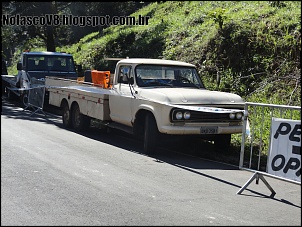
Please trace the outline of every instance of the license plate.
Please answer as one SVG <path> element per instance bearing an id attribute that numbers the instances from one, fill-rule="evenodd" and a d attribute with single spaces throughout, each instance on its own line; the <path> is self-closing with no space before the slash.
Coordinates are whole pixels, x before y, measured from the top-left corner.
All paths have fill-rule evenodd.
<path id="1" fill-rule="evenodd" d="M 211 127 L 201 127 L 200 129 L 200 133 L 203 134 L 217 134 L 218 132 L 218 128 L 217 126 L 213 126 Z"/>

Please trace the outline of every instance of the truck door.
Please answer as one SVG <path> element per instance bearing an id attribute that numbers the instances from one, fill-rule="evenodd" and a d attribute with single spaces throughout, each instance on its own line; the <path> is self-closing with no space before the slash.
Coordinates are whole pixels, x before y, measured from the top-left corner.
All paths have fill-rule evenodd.
<path id="1" fill-rule="evenodd" d="M 133 80 L 133 70 L 131 66 L 129 65 L 120 65 L 115 76 L 113 85 L 114 95 L 110 96 L 109 100 L 110 112 L 110 116 L 112 120 L 129 126 L 132 126 L 131 122 L 133 118 L 132 115 L 132 109 L 134 96 L 132 94 L 133 90 L 131 90 L 132 88 L 130 87 L 129 80 Z"/>

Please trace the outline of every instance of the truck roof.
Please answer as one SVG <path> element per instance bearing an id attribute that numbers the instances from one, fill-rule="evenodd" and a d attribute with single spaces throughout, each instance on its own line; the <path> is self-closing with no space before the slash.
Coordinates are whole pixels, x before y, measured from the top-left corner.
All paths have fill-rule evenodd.
<path id="1" fill-rule="evenodd" d="M 119 63 L 139 64 L 150 64 L 167 65 L 184 66 L 191 67 L 195 67 L 195 65 L 189 63 L 178 61 L 172 60 L 158 59 L 140 58 L 130 58 L 128 59 L 124 59 L 119 61 Z"/>
<path id="2" fill-rule="evenodd" d="M 53 52 L 43 51 L 41 52 L 24 52 L 21 54 L 26 55 L 50 55 L 63 56 L 61 55 L 66 56 L 73 56 L 70 54 L 58 52 Z"/>

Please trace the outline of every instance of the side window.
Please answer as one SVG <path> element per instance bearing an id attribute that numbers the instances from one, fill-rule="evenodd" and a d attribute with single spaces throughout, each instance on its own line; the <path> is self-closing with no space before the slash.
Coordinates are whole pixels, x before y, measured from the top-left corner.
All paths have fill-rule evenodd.
<path id="1" fill-rule="evenodd" d="M 132 78 L 133 78 L 132 70 L 131 66 L 125 65 L 123 65 L 119 67 L 118 76 L 118 83 L 127 84 L 128 84 L 129 79 Z"/>
<path id="2" fill-rule="evenodd" d="M 38 66 L 39 58 L 34 56 L 29 56 L 31 57 L 27 57 L 27 70 L 32 71 L 30 70 L 34 71 L 38 70 Z"/>

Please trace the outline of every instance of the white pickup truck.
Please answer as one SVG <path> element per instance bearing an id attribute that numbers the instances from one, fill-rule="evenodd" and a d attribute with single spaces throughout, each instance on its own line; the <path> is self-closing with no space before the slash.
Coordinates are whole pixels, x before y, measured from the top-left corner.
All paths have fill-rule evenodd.
<path id="1" fill-rule="evenodd" d="M 242 126 L 245 102 L 240 96 L 230 93 L 206 90 L 193 64 L 177 61 L 156 59 L 134 58 L 132 59 L 124 59 L 117 62 L 116 67 L 109 84 L 102 84 L 88 83 L 77 80 L 70 80 L 51 77 L 46 77 L 45 84 L 49 91 L 49 104 L 62 108 L 62 119 L 65 127 L 70 127 L 78 131 L 90 126 L 90 119 L 100 119 L 106 126 L 120 129 L 136 135 L 144 140 L 144 153 L 150 154 L 155 152 L 161 134 L 176 135 L 186 135 L 195 136 L 214 141 L 217 147 L 228 150 L 231 140 L 231 134 L 242 133 Z"/>

